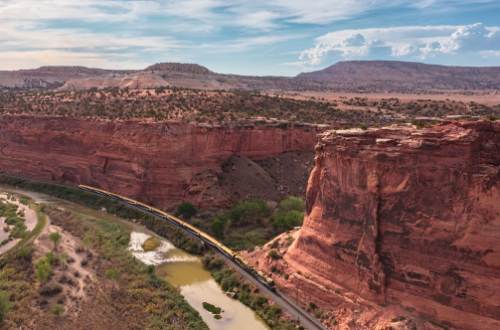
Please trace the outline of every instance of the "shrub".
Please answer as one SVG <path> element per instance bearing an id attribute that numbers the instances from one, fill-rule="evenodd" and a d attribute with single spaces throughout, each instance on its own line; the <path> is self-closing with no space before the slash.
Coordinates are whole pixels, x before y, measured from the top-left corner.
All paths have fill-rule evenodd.
<path id="1" fill-rule="evenodd" d="M 222 259 L 218 258 L 214 258 L 213 255 L 209 254 L 207 254 L 203 257 L 202 262 L 203 264 L 206 269 L 215 271 L 219 270 L 224 266 L 224 262 Z"/>
<path id="2" fill-rule="evenodd" d="M 28 245 L 21 247 L 17 253 L 16 257 L 20 259 L 30 261 L 32 256 L 33 250 L 32 246 Z"/>
<path id="3" fill-rule="evenodd" d="M 189 219 L 195 215 L 196 215 L 198 211 L 196 207 L 192 204 L 188 202 L 183 202 L 177 207 L 176 214 L 177 215 L 184 218 Z"/>
<path id="4" fill-rule="evenodd" d="M 223 239 L 225 235 L 225 231 L 227 226 L 227 219 L 221 216 L 218 216 L 213 219 L 212 223 L 211 228 L 215 236 L 219 239 Z"/>
<path id="5" fill-rule="evenodd" d="M 204 309 L 208 311 L 213 314 L 219 314 L 223 311 L 222 310 L 221 308 L 207 302 L 203 302 L 202 304 Z"/>
<path id="6" fill-rule="evenodd" d="M 239 285 L 239 281 L 237 275 L 234 273 L 227 275 L 223 280 L 222 279 L 221 285 L 224 291 L 228 291 L 233 288 Z"/>
<path id="7" fill-rule="evenodd" d="M 42 282 L 47 282 L 50 277 L 51 277 L 53 272 L 52 267 L 49 261 L 45 256 L 44 258 L 40 259 L 35 265 L 35 275 L 38 280 Z"/>
<path id="8" fill-rule="evenodd" d="M 45 258 L 49 265 L 54 266 L 58 264 L 60 260 L 59 260 L 58 256 L 51 252 L 48 252 L 45 257 Z"/>
<path id="9" fill-rule="evenodd" d="M 60 233 L 58 232 L 54 232 L 49 234 L 49 238 L 52 242 L 54 246 L 54 250 L 56 251 L 60 242 L 62 237 Z"/>
<path id="10" fill-rule="evenodd" d="M 110 279 L 111 280 L 115 280 L 117 279 L 119 275 L 118 271 L 114 268 L 110 268 L 106 270 L 105 273 L 106 278 Z"/>
<path id="11" fill-rule="evenodd" d="M 248 224 L 252 223 L 259 222 L 264 218 L 269 217 L 271 212 L 265 201 L 258 199 L 254 199 L 250 200 L 245 200 L 238 203 L 227 213 L 228 217 L 236 224 Z"/>
<path id="12" fill-rule="evenodd" d="M 274 260 L 277 260 L 281 258 L 281 255 L 275 250 L 270 250 L 268 254 L 269 257 Z"/>
<path id="13" fill-rule="evenodd" d="M 59 316 L 63 314 L 64 312 L 64 306 L 63 306 L 60 304 L 55 304 L 51 309 L 51 311 L 54 315 Z"/>
<path id="14" fill-rule="evenodd" d="M 280 202 L 278 206 L 280 210 L 286 211 L 290 211 L 294 210 L 297 211 L 304 212 L 305 208 L 305 204 L 302 198 L 294 196 L 288 196 Z"/>
<path id="15" fill-rule="evenodd" d="M 284 211 L 280 210 L 281 211 L 276 212 L 272 219 L 272 224 L 275 229 L 280 232 L 286 231 L 291 229 L 302 224 L 304 215 L 303 212 L 295 210 L 288 211 Z"/>
<path id="16" fill-rule="evenodd" d="M 16 220 L 14 224 L 14 228 L 12 230 L 10 234 L 11 237 L 16 238 L 23 238 L 26 236 L 26 232 L 27 228 L 23 221 L 21 220 Z"/>

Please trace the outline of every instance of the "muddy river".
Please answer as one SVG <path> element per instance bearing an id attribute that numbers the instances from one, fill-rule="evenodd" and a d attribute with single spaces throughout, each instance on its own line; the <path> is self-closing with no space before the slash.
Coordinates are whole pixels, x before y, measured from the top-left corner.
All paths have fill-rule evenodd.
<path id="1" fill-rule="evenodd" d="M 135 256 L 147 264 L 156 265 L 158 274 L 163 277 L 174 286 L 178 288 L 190 305 L 199 312 L 201 316 L 210 329 L 225 330 L 233 329 L 238 330 L 264 330 L 268 328 L 262 320 L 249 308 L 238 301 L 227 296 L 207 271 L 203 267 L 200 259 L 176 248 L 167 241 L 163 240 L 160 246 L 154 251 L 144 252 L 141 245 L 151 235 L 132 231 L 130 245 L 130 249 Z M 203 307 L 204 302 L 220 307 L 223 311 L 220 319 L 216 319 L 213 314 Z"/>

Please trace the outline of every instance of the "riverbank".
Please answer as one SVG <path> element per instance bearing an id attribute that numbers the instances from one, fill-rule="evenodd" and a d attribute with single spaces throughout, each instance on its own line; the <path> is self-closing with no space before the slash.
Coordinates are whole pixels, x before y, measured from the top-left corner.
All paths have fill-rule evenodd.
<path id="1" fill-rule="evenodd" d="M 0 307 L 4 302 L 6 307 L 2 316 L 4 320 L 2 328 L 59 329 L 104 329 L 109 328 L 132 329 L 208 329 L 198 313 L 189 305 L 174 287 L 155 275 L 150 268 L 131 257 L 128 248 L 129 237 L 133 226 L 129 225 L 124 221 L 115 221 L 106 213 L 92 210 L 70 203 L 62 202 L 42 206 L 43 214 L 47 214 L 50 222 L 38 237 L 4 259 L 0 268 Z"/>

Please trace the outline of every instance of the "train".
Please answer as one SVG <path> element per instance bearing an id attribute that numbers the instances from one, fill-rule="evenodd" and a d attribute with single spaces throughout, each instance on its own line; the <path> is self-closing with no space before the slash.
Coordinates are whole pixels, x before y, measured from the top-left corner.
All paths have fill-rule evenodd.
<path id="1" fill-rule="evenodd" d="M 80 185 L 77 187 L 84 191 L 98 195 L 105 198 L 109 198 L 132 206 L 157 216 L 189 232 L 198 238 L 204 243 L 209 245 L 230 259 L 268 289 L 272 291 L 276 291 L 276 287 L 273 279 L 261 272 L 256 270 L 252 267 L 236 252 L 226 246 L 210 235 L 200 230 L 192 225 L 173 215 L 151 206 L 124 196 L 86 185 Z"/>

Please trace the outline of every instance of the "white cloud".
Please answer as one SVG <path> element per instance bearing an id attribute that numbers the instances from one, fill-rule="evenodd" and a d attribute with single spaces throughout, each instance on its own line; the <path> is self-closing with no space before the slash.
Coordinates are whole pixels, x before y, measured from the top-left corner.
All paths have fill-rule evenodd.
<path id="1" fill-rule="evenodd" d="M 4 51 L 0 52 L 0 69 L 10 69 L 14 68 L 23 69 L 30 69 L 36 67 L 51 65 L 83 65 L 89 67 L 120 69 L 143 68 L 152 63 L 144 61 L 140 58 L 127 54 L 113 53 L 103 57 L 101 53 L 85 52 L 73 52 L 61 50 L 39 50 L 35 51 Z"/>
<path id="2" fill-rule="evenodd" d="M 488 28 L 480 23 L 460 27 L 452 34 L 449 46 L 452 50 L 463 50 L 467 51 L 472 50 L 472 51 L 481 50 L 500 50 L 500 31 L 498 27 Z"/>
<path id="3" fill-rule="evenodd" d="M 153 13 L 159 6 L 153 1 L 110 1 L 88 0 L 71 1 L 59 0 L 50 1 L 38 0 L 4 0 L 0 2 L 0 19 L 3 21 L 14 21 L 18 22 L 27 21 L 41 21 L 55 19 L 76 20 L 94 22 L 100 21 L 107 22 L 125 21 L 135 19 L 141 15 L 148 13 Z"/>
<path id="4" fill-rule="evenodd" d="M 345 30 L 328 33 L 315 39 L 314 47 L 304 50 L 300 55 L 300 59 L 310 65 L 319 65 L 327 58 L 331 56 L 343 59 L 384 58 L 403 58 L 424 59 L 434 56 L 446 54 L 450 55 L 469 52 L 475 53 L 500 50 L 500 27 L 487 27 L 480 23 L 462 26 L 450 26 L 446 25 L 436 26 L 412 26 Z"/>
<path id="5" fill-rule="evenodd" d="M 236 39 L 228 41 L 219 42 L 202 44 L 198 48 L 206 49 L 212 52 L 220 52 L 221 48 L 226 52 L 241 52 L 255 47 L 271 45 L 303 37 L 303 35 L 261 35 Z"/>
<path id="6" fill-rule="evenodd" d="M 304 0 L 143 0 L 134 1 L 121 0 L 0 0 L 0 40 L 1 68 L 14 69 L 18 67 L 34 66 L 38 63 L 58 63 L 92 65 L 102 63 L 109 67 L 113 67 L 113 59 L 122 59 L 122 55 L 128 58 L 119 63 L 130 63 L 135 57 L 138 61 L 134 68 L 148 61 L 201 58 L 206 54 L 245 51 L 277 44 L 296 38 L 304 38 L 307 32 L 316 29 L 318 25 L 324 25 L 368 14 L 373 11 L 395 11 L 401 8 L 424 12 L 438 7 L 442 10 L 470 4 L 467 0 L 319 0 L 313 2 Z M 445 53 L 452 53 L 477 48 L 482 50 L 481 56 L 492 57 L 499 48 L 490 45 L 499 43 L 498 31 L 485 26 L 438 26 L 379 29 L 345 30 L 328 34 L 317 39 L 314 46 L 301 54 L 302 63 L 320 64 L 326 57 L 353 58 L 392 56 L 398 58 L 411 57 L 430 57 Z M 499 0 L 476 0 L 475 4 L 480 5 L 493 3 Z"/>

